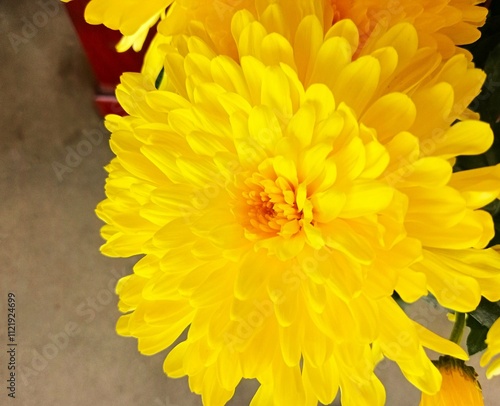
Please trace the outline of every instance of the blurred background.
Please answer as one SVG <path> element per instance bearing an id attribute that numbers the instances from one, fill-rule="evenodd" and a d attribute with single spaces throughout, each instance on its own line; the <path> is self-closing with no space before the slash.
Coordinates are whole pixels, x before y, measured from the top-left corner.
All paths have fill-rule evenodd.
<path id="1" fill-rule="evenodd" d="M 55 0 L 0 0 L 0 380 L 0 403 L 26 406 L 65 405 L 201 406 L 200 397 L 190 393 L 186 379 L 175 380 L 167 378 L 162 372 L 163 354 L 148 357 L 138 354 L 135 340 L 116 336 L 115 323 L 119 316 L 114 289 L 117 279 L 130 273 L 136 258 L 124 260 L 108 259 L 99 253 L 101 224 L 94 214 L 95 205 L 104 198 L 105 165 L 113 158 L 108 146 L 109 135 L 102 125 L 102 117 L 94 102 L 96 91 L 101 91 L 64 5 Z M 388 391 L 387 406 L 417 406 L 419 394 L 390 363 L 381 363 L 379 371 Z M 7 294 L 15 293 L 16 313 L 16 399 L 8 398 Z M 426 302 L 409 309 L 414 318 L 447 336 L 451 328 L 444 312 Z M 486 381 L 483 370 L 479 370 L 487 405 L 496 406 L 500 398 L 499 381 Z M 257 386 L 252 382 L 244 382 L 229 405 L 247 406 Z M 477 367 L 478 354 L 470 362 Z"/>

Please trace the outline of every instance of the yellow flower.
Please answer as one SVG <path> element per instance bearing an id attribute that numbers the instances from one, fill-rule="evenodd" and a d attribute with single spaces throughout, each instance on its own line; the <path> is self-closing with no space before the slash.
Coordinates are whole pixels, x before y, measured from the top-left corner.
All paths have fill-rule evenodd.
<path id="1" fill-rule="evenodd" d="M 471 43 L 479 38 L 480 33 L 477 28 L 484 24 L 488 9 L 476 5 L 478 0 L 441 0 L 437 2 L 406 0 L 397 1 L 391 0 L 378 1 L 370 0 L 317 0 L 314 7 L 323 10 L 321 18 L 326 27 L 343 19 L 352 19 L 360 33 L 355 45 L 356 49 L 353 54 L 353 59 L 369 54 L 384 46 L 383 39 L 387 40 L 389 31 L 391 40 L 403 43 L 406 39 L 412 44 L 418 44 L 417 52 L 411 51 L 398 55 L 410 59 L 399 65 L 408 67 L 399 73 L 405 90 L 410 90 L 434 70 L 441 61 L 446 60 L 457 54 L 464 54 L 469 61 L 472 56 L 467 50 L 455 46 Z M 164 37 L 158 43 L 166 42 L 173 35 L 194 35 L 203 39 L 216 53 L 231 56 L 236 61 L 239 57 L 236 46 L 231 33 L 231 19 L 238 10 L 246 9 L 255 14 L 262 13 L 266 5 L 260 6 L 252 0 L 220 0 L 207 2 L 199 0 L 178 0 L 172 4 L 166 17 L 159 24 L 157 36 Z M 477 87 L 481 80 L 476 80 L 475 86 L 470 86 L 465 100 L 455 98 L 453 109 L 463 112 L 462 118 L 478 118 L 477 114 L 465 109 L 464 103 L 471 100 L 470 94 L 477 94 Z M 152 65 L 147 57 L 144 64 L 144 70 L 158 73 L 163 65 Z M 410 31 L 405 29 L 399 33 L 395 27 L 404 27 L 403 23 L 411 23 L 414 28 L 411 38 L 404 38 Z M 165 55 L 165 48 L 153 44 L 149 53 Z M 331 4 L 333 8 L 327 7 L 322 3 Z M 393 89 L 397 86 L 396 81 L 392 85 Z M 462 86 L 461 90 L 467 89 Z"/>
<path id="2" fill-rule="evenodd" d="M 497 356 L 500 354 L 500 319 L 498 319 L 493 325 L 488 332 L 486 342 L 488 346 L 485 352 L 482 356 L 480 362 L 481 367 L 485 367 L 490 364 L 487 369 L 486 373 L 488 380 L 495 376 L 500 375 L 500 360 Z M 495 360 L 491 361 L 495 357 L 497 357 Z"/>
<path id="3" fill-rule="evenodd" d="M 437 394 L 433 395 L 422 394 L 420 406 L 484 406 L 484 402 L 480 385 L 477 379 L 477 375 L 472 367 L 466 366 L 463 361 L 454 359 L 446 356 L 439 359 L 436 364 L 442 375 L 442 386 L 440 390 Z"/>
<path id="4" fill-rule="evenodd" d="M 480 89 L 485 74 L 472 68 L 464 55 L 457 54 L 444 61 L 435 49 L 420 46 L 415 26 L 404 21 L 387 30 L 371 48 L 358 52 L 360 37 L 355 23 L 346 19 L 332 25 L 333 8 L 318 0 L 287 2 L 257 0 L 253 7 L 236 12 L 230 23 L 235 55 L 219 54 L 211 36 L 177 35 L 159 43 L 160 52 L 149 54 L 153 61 L 164 60 L 165 77 L 158 90 L 150 74 L 125 74 L 116 94 L 129 117 L 108 116 L 107 125 L 112 133 L 111 146 L 116 156 L 107 168 L 106 198 L 96 210 L 105 223 L 103 253 L 112 257 L 144 255 L 134 268 L 134 274 L 121 279 L 117 287 L 122 315 L 116 328 L 119 334 L 137 338 L 140 352 L 151 355 L 170 347 L 187 328 L 187 338 L 170 349 L 163 368 L 170 377 L 188 376 L 191 390 L 202 395 L 204 405 L 224 405 L 242 378 L 256 378 L 261 384 L 251 406 L 330 404 L 341 388 L 343 406 L 384 405 L 385 391 L 373 370 L 383 356 L 396 362 L 409 381 L 428 394 L 439 391 L 442 376 L 426 355 L 424 347 L 465 360 L 466 354 L 459 346 L 440 337 L 409 319 L 391 297 L 394 291 L 410 303 L 431 291 L 444 306 L 463 313 L 475 309 L 482 295 L 493 301 L 500 299 L 499 253 L 485 247 L 494 234 L 491 216 L 480 209 L 500 194 L 500 166 L 452 174 L 454 157 L 482 153 L 493 143 L 490 126 L 473 119 L 453 124 Z"/>
<path id="5" fill-rule="evenodd" d="M 360 41 L 363 46 L 372 46 L 380 36 L 393 26 L 401 22 L 411 22 L 417 29 L 420 45 L 437 48 L 446 60 L 458 52 L 466 54 L 471 60 L 471 53 L 455 46 L 469 44 L 477 40 L 481 33 L 476 29 L 484 24 L 487 13 L 487 8 L 476 6 L 482 1 L 472 0 L 441 0 L 431 3 L 425 0 L 323 0 L 332 4 L 333 14 L 324 15 L 335 22 L 348 18 L 354 21 L 360 32 Z M 85 19 L 92 24 L 103 24 L 112 29 L 121 31 L 124 37 L 116 47 L 121 53 L 132 46 L 136 50 L 140 50 L 149 31 L 165 13 L 166 7 L 173 5 L 166 17 L 160 22 L 159 30 L 163 35 L 182 34 L 187 33 L 201 35 L 204 40 L 210 38 L 215 49 L 220 53 L 233 54 L 235 50 L 230 34 L 230 22 L 233 15 L 239 10 L 244 9 L 255 10 L 252 0 L 151 0 L 145 3 L 137 0 L 120 1 L 116 0 L 91 0 L 85 12 Z"/>
<path id="6" fill-rule="evenodd" d="M 91 0 L 85 10 L 85 20 L 90 24 L 98 25 L 103 24 L 107 27 L 114 30 L 119 30 L 124 36 L 117 46 L 118 52 L 123 52 L 132 47 L 137 51 L 141 49 L 149 31 L 164 14 L 166 9 L 174 0 L 149 0 L 145 1 L 131 0 Z M 71 0 L 61 0 L 68 3 Z"/>

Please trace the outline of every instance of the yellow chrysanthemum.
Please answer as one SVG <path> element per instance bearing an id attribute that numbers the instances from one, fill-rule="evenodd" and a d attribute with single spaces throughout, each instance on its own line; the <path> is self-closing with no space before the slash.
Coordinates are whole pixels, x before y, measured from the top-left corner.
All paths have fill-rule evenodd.
<path id="1" fill-rule="evenodd" d="M 411 0 L 398 1 L 388 0 L 383 1 L 367 0 L 324 0 L 334 8 L 323 16 L 326 25 L 345 19 L 352 19 L 361 33 L 358 41 L 359 53 L 363 48 L 368 52 L 379 45 L 378 39 L 394 26 L 404 22 L 412 23 L 416 29 L 420 48 L 436 48 L 441 58 L 448 59 L 457 53 L 463 53 L 471 60 L 471 53 L 456 46 L 471 43 L 478 39 L 480 35 L 478 28 L 484 24 L 487 13 L 487 8 L 477 6 L 479 2 L 475 0 L 442 0 L 437 3 L 424 0 L 415 1 Z M 237 58 L 236 46 L 231 36 L 230 27 L 232 17 L 238 10 L 247 9 L 255 14 L 254 0 L 221 0 L 208 2 L 197 0 L 177 0 L 172 6 L 167 16 L 159 25 L 159 34 L 168 37 L 182 34 L 195 35 L 201 38 L 218 53 Z M 161 52 L 153 43 L 151 52 Z M 423 55 L 419 55 L 420 61 L 422 64 Z M 145 67 L 150 65 L 146 59 Z"/>
<path id="2" fill-rule="evenodd" d="M 482 356 L 480 362 L 481 366 L 484 367 L 488 366 L 486 373 L 488 380 L 495 376 L 500 375 L 500 357 L 497 356 L 500 354 L 500 319 L 498 319 L 493 325 L 488 332 L 486 342 L 488 347 L 485 352 Z"/>
<path id="3" fill-rule="evenodd" d="M 462 361 L 454 359 L 450 357 L 442 357 L 435 363 L 443 376 L 442 385 L 440 391 L 434 395 L 422 394 L 420 406 L 484 406 L 484 401 L 481 388 L 477 379 L 477 375 L 472 367 L 468 366 Z"/>
<path id="4" fill-rule="evenodd" d="M 476 6 L 484 1 L 470 0 L 442 0 L 430 2 L 426 0 L 324 0 L 332 3 L 334 14 L 330 16 L 335 22 L 344 19 L 352 19 L 359 29 L 361 43 L 373 41 L 393 26 L 401 22 L 411 22 L 417 29 L 420 43 L 437 48 L 446 60 L 457 52 L 464 53 L 471 59 L 471 53 L 455 46 L 473 43 L 481 36 L 477 28 L 484 24 L 487 12 L 486 8 Z M 121 52 L 131 47 L 140 50 L 149 31 L 164 13 L 168 6 L 173 5 L 166 18 L 160 24 L 159 30 L 164 35 L 195 33 L 199 36 L 202 31 L 213 41 L 214 49 L 227 54 L 232 54 L 235 50 L 228 28 L 232 17 L 238 10 L 248 9 L 254 13 L 253 0 L 151 0 L 145 3 L 137 0 L 118 1 L 114 0 L 91 0 L 85 12 L 85 19 L 92 24 L 103 24 L 112 29 L 121 31 L 125 35 L 116 48 Z"/>
<path id="5" fill-rule="evenodd" d="M 463 313 L 475 309 L 482 295 L 491 300 L 500 300 L 500 256 L 496 251 L 484 248 L 493 236 L 492 216 L 479 209 L 500 195 L 500 166 L 452 174 L 454 157 L 484 152 L 493 141 L 489 126 L 473 119 L 453 124 L 480 89 L 485 74 L 471 67 L 465 55 L 456 55 L 444 61 L 435 48 L 420 45 L 416 28 L 406 21 L 393 26 L 368 48 L 359 49 L 360 37 L 355 23 L 346 19 L 331 25 L 333 9 L 319 0 L 288 2 L 257 0 L 254 7 L 236 12 L 230 23 L 235 56 L 219 55 L 211 36 L 177 35 L 161 44 L 162 51 L 150 57 L 164 59 L 165 74 L 159 90 L 147 74 L 125 74 L 116 94 L 129 117 L 109 116 L 107 124 L 112 133 L 111 146 L 117 156 L 108 167 L 107 198 L 96 211 L 105 222 L 103 253 L 112 256 L 144 255 L 131 274 L 118 282 L 119 307 L 124 313 L 116 328 L 121 335 L 137 337 L 141 353 L 154 354 L 170 346 L 188 328 L 187 339 L 171 349 L 163 367 L 170 377 L 189 376 L 189 385 L 209 406 L 226 404 L 242 378 L 257 378 L 261 384 L 251 406 L 330 404 L 341 388 L 343 406 L 382 405 L 386 394 L 373 369 L 382 356 L 395 361 L 410 382 L 427 394 L 439 391 L 441 374 L 426 355 L 423 347 L 464 359 L 464 350 L 410 320 L 391 298 L 394 291 L 410 303 L 431 291 L 442 305 Z"/>
<path id="6" fill-rule="evenodd" d="M 406 39 L 412 48 L 406 53 L 398 54 L 406 58 L 412 58 L 399 65 L 408 67 L 405 71 L 399 72 L 408 90 L 426 78 L 433 69 L 442 61 L 448 60 L 457 53 L 466 55 L 467 59 L 471 60 L 471 53 L 457 46 L 475 41 L 480 34 L 477 28 L 485 23 L 487 8 L 476 6 L 481 1 L 471 0 L 442 0 L 437 3 L 424 0 L 415 1 L 411 0 L 398 1 L 386 0 L 381 2 L 372 0 L 324 0 L 327 4 L 331 4 L 333 8 L 325 8 L 322 17 L 324 24 L 328 26 L 343 19 L 352 19 L 360 33 L 355 45 L 353 60 L 364 54 L 370 54 L 383 46 L 383 38 L 399 42 L 402 47 Z M 230 56 L 236 60 L 239 56 L 230 29 L 232 17 L 238 10 L 246 9 L 255 14 L 262 13 L 265 8 L 252 0 L 221 0 L 208 2 L 197 0 L 177 0 L 171 7 L 165 19 L 160 22 L 158 37 L 162 38 L 152 45 L 149 53 L 159 55 L 163 61 L 166 51 L 165 47 L 156 45 L 170 40 L 172 35 L 194 35 L 203 39 L 216 53 Z M 145 58 L 144 69 L 156 77 L 163 66 L 151 63 L 151 58 Z M 465 110 L 460 100 L 456 99 L 457 110 L 464 111 L 462 118 L 477 118 L 477 115 Z M 415 30 L 411 33 L 411 37 L 404 37 L 409 31 L 398 32 L 395 26 L 404 27 L 403 23 L 411 23 Z M 477 92 L 477 85 L 470 88 L 466 100 L 470 100 L 470 95 Z M 322 8 L 322 2 L 318 1 L 317 6 Z M 270 17 L 262 15 L 263 20 Z"/>
<path id="7" fill-rule="evenodd" d="M 131 0 L 91 0 L 85 10 L 85 20 L 90 24 L 98 25 L 103 24 L 107 27 L 114 30 L 119 30 L 124 36 L 117 46 L 117 50 L 121 52 L 125 51 L 131 47 L 137 51 L 141 49 L 149 31 L 164 14 L 166 9 L 174 0 L 149 0 L 145 1 Z M 71 0 L 61 0 L 68 3 Z"/>

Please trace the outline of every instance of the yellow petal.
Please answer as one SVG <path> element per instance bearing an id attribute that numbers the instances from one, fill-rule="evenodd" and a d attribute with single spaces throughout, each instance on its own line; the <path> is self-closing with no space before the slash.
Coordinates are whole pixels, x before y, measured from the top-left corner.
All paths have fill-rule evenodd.
<path id="1" fill-rule="evenodd" d="M 465 199 L 468 207 L 472 209 L 482 208 L 500 196 L 500 165 L 496 165 L 496 166 L 467 170 L 454 173 L 452 176 L 449 185 L 460 191 L 460 192 Z"/>
<path id="2" fill-rule="evenodd" d="M 411 267 L 417 271 L 422 272 L 427 276 L 427 284 L 429 289 L 437 299 L 442 306 L 454 309 L 460 312 L 468 312 L 474 310 L 477 306 L 481 298 L 481 291 L 477 280 L 471 277 L 458 272 L 439 259 L 439 257 L 426 254 L 423 261 Z"/>
<path id="3" fill-rule="evenodd" d="M 377 137 L 379 141 L 384 142 L 393 138 L 397 133 L 408 130 L 415 120 L 416 114 L 416 109 L 414 104 L 410 98 L 406 95 L 401 93 L 390 93 L 375 101 L 366 111 L 361 120 L 367 126 L 375 128 L 377 132 Z M 391 110 L 391 114 L 386 113 Z"/>
<path id="4" fill-rule="evenodd" d="M 454 125 L 440 137 L 436 139 L 436 147 L 431 154 L 436 156 L 440 156 L 446 159 L 460 155 L 475 155 L 485 152 L 491 145 L 493 141 L 493 134 L 489 124 L 483 122 L 470 120 L 457 123 Z"/>
<path id="5" fill-rule="evenodd" d="M 455 343 L 445 339 L 422 326 L 415 322 L 416 325 L 417 333 L 423 345 L 428 348 L 439 353 L 449 355 L 462 360 L 467 360 L 468 356 L 464 349 L 462 349 L 459 345 Z"/>
<path id="6" fill-rule="evenodd" d="M 336 78 L 333 93 L 337 102 L 344 102 L 360 116 L 363 112 L 365 108 L 369 103 L 377 88 L 379 82 L 380 70 L 380 64 L 378 60 L 370 56 L 366 56 L 358 59 L 345 67 Z"/>
<path id="7" fill-rule="evenodd" d="M 363 216 L 379 212 L 388 206 L 392 200 L 394 192 L 393 189 L 382 183 L 374 182 L 360 183 L 362 182 L 353 185 L 346 195 L 346 201 L 339 215 L 342 218 L 350 218 Z"/>

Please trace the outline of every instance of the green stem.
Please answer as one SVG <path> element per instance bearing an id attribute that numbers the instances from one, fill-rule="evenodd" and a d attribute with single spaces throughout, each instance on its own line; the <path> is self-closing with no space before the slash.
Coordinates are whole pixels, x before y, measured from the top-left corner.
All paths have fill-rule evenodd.
<path id="1" fill-rule="evenodd" d="M 455 315 L 455 321 L 453 329 L 450 336 L 450 341 L 460 345 L 464 331 L 464 330 L 466 323 L 466 314 L 464 313 L 458 313 L 458 311 Z"/>

